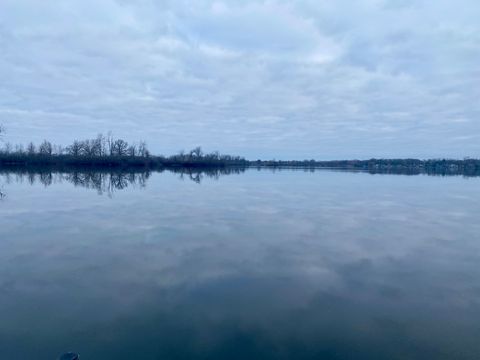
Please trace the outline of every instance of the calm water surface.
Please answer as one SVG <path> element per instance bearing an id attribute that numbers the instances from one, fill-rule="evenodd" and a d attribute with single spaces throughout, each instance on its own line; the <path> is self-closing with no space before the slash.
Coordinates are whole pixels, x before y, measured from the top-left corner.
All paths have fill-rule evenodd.
<path id="1" fill-rule="evenodd" d="M 54 360 L 61 352 L 78 351 L 82 360 L 130 359 L 480 359 L 480 178 L 385 175 L 322 171 L 313 172 L 285 171 L 277 172 L 249 170 L 244 173 L 205 179 L 199 183 L 172 173 L 153 174 L 143 183 L 125 183 L 112 193 L 76 186 L 57 175 L 44 183 L 13 175 L 0 177 L 5 198 L 0 201 L 0 359 Z"/>

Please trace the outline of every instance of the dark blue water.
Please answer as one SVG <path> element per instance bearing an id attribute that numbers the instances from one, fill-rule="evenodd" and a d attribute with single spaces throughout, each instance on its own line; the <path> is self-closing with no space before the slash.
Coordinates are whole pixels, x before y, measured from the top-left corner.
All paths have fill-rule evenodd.
<path id="1" fill-rule="evenodd" d="M 480 359 L 480 178 L 386 175 L 322 171 L 312 172 L 286 171 L 276 172 L 249 170 L 244 173 L 212 178 L 200 178 L 169 173 L 153 174 L 147 179 L 128 178 L 117 187 L 104 179 L 101 187 L 90 181 L 72 181 L 72 175 L 34 176 L 4 175 L 0 180 L 5 197 L 0 202 L 0 359 L 55 359 L 64 351 L 80 352 L 81 360 L 126 359 Z"/>

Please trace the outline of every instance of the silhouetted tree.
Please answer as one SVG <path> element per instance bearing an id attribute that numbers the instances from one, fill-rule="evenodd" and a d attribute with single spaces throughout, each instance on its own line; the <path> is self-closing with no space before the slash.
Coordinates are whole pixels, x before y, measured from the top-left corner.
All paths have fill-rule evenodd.
<path id="1" fill-rule="evenodd" d="M 80 155 L 82 150 L 82 145 L 79 141 L 75 140 L 72 145 L 68 146 L 66 150 L 69 155 L 75 156 L 75 157 Z"/>
<path id="2" fill-rule="evenodd" d="M 53 153 L 59 155 L 63 155 L 65 151 L 64 147 L 61 145 L 54 145 L 53 148 Z"/>
<path id="3" fill-rule="evenodd" d="M 52 155 L 53 149 L 52 144 L 48 141 L 46 140 L 45 139 L 39 147 L 39 153 L 43 155 Z"/>
<path id="4" fill-rule="evenodd" d="M 193 157 L 197 157 L 197 158 L 202 156 L 203 154 L 202 150 L 200 146 L 199 146 L 195 148 L 190 151 L 190 156 Z"/>
<path id="5" fill-rule="evenodd" d="M 12 144 L 8 142 L 6 143 L 5 144 L 3 150 L 4 153 L 9 154 L 11 153 L 12 149 Z"/>
<path id="6" fill-rule="evenodd" d="M 15 153 L 19 155 L 20 155 L 24 154 L 24 146 L 21 144 L 16 144 L 15 147 Z"/>
<path id="7" fill-rule="evenodd" d="M 133 144 L 128 147 L 127 152 L 128 156 L 134 157 L 137 156 L 137 149 L 136 145 Z"/>
<path id="8" fill-rule="evenodd" d="M 103 135 L 99 134 L 96 139 L 89 140 L 85 140 L 81 142 L 83 155 L 88 156 L 94 157 L 95 156 L 102 156 L 102 153 Z"/>
<path id="9" fill-rule="evenodd" d="M 32 143 L 34 142 L 30 142 L 27 146 L 27 154 L 30 155 L 34 155 L 36 152 L 36 148 L 34 144 Z"/>
<path id="10" fill-rule="evenodd" d="M 112 147 L 113 150 L 112 155 L 119 156 L 123 156 L 127 155 L 128 143 L 125 141 L 121 139 L 118 139 L 114 141 Z"/>
<path id="11" fill-rule="evenodd" d="M 106 139 L 106 146 L 108 154 L 112 156 L 114 155 L 113 144 L 114 144 L 114 140 L 112 134 L 112 132 L 108 132 Z"/>
<path id="12" fill-rule="evenodd" d="M 138 156 L 145 157 L 149 156 L 149 152 L 147 148 L 147 145 L 145 141 L 141 141 L 138 147 Z"/>

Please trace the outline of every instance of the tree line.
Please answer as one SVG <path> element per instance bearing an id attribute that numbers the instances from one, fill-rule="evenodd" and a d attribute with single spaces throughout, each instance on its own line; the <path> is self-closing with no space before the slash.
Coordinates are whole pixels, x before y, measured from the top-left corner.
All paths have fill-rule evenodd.
<path id="1" fill-rule="evenodd" d="M 406 159 L 374 159 L 365 160 L 330 160 L 326 161 L 306 160 L 300 161 L 294 160 L 290 161 L 274 160 L 258 160 L 250 162 L 250 166 L 261 168 L 280 169 L 284 168 L 299 169 L 311 169 L 326 168 L 368 172 L 374 174 L 396 174 L 415 175 L 419 174 L 440 175 L 451 175 L 480 176 L 480 159 L 465 158 L 461 160 L 455 159 L 429 159 L 425 160 L 408 158 Z"/>
<path id="2" fill-rule="evenodd" d="M 221 154 L 217 151 L 208 153 L 204 152 L 201 147 L 196 147 L 189 151 L 181 151 L 177 154 L 169 156 L 151 154 L 145 142 L 129 143 L 123 139 L 115 138 L 110 133 L 106 136 L 100 134 L 93 139 L 77 140 L 67 146 L 55 145 L 46 140 L 39 144 L 30 143 L 26 146 L 6 143 L 0 149 L 0 166 L 27 167 L 54 167 L 58 168 L 73 167 L 109 168 L 114 167 L 126 168 L 141 167 L 152 169 L 171 168 L 245 167 L 271 168 L 272 169 L 289 168 L 310 169 L 323 168 L 344 169 L 358 171 L 367 171 L 371 173 L 428 174 L 450 175 L 461 174 L 468 176 L 480 176 L 480 160 L 467 158 L 462 160 L 450 159 L 431 159 L 427 160 L 413 159 L 380 159 L 358 160 L 339 160 L 319 161 L 314 159 L 285 161 L 281 160 L 264 160 L 248 161 L 244 157 Z M 5 131 L 0 125 L 0 138 Z"/>
<path id="3" fill-rule="evenodd" d="M 56 145 L 46 140 L 37 145 L 32 142 L 25 146 L 20 144 L 14 145 L 7 142 L 0 149 L 0 165 L 5 166 L 9 165 L 24 166 L 88 166 L 101 168 L 106 167 L 136 167 L 140 166 L 149 168 L 170 167 L 180 166 L 185 167 L 246 166 L 247 162 L 243 157 L 221 154 L 217 151 L 208 153 L 204 152 L 201 147 L 196 147 L 189 151 L 181 151 L 177 154 L 169 156 L 158 155 L 153 156 L 150 152 L 145 141 L 140 141 L 136 143 L 131 143 L 119 138 L 114 138 L 110 133 L 106 136 L 100 134 L 92 139 L 76 140 L 67 146 Z"/>
<path id="4" fill-rule="evenodd" d="M 46 139 L 38 145 L 31 142 L 25 147 L 21 144 L 13 145 L 7 142 L 0 150 L 1 154 L 36 155 L 50 156 L 57 155 L 69 155 L 75 157 L 96 157 L 117 156 L 121 157 L 125 156 L 136 157 L 149 157 L 150 153 L 144 140 L 137 143 L 129 143 L 122 139 L 116 139 L 110 135 L 105 136 L 100 133 L 95 139 L 76 140 L 70 145 L 65 147 L 60 145 L 55 145 Z"/>

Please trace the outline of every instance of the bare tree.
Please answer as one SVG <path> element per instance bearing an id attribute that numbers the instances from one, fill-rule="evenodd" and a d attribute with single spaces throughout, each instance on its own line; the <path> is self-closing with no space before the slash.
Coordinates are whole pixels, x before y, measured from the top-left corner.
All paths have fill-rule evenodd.
<path id="1" fill-rule="evenodd" d="M 108 138 L 103 135 L 104 134 L 99 134 L 97 138 L 100 142 L 100 150 L 101 156 L 106 156 L 108 151 L 107 152 Z"/>
<path id="2" fill-rule="evenodd" d="M 103 140 L 103 135 L 99 134 L 95 139 L 85 141 L 85 149 L 89 149 L 86 151 L 86 155 L 93 156 L 102 156 Z"/>
<path id="3" fill-rule="evenodd" d="M 80 155 L 86 156 L 89 156 L 90 154 L 90 144 L 89 140 L 78 141 L 80 149 L 80 151 L 79 149 Z"/>
<path id="4" fill-rule="evenodd" d="M 53 150 L 54 153 L 58 155 L 63 155 L 65 151 L 65 148 L 61 145 L 54 145 Z"/>
<path id="5" fill-rule="evenodd" d="M 27 146 L 27 154 L 30 155 L 34 155 L 36 152 L 36 148 L 34 144 L 32 143 L 34 142 L 30 142 Z"/>
<path id="6" fill-rule="evenodd" d="M 113 136 L 111 131 L 109 131 L 106 138 L 106 147 L 108 148 L 108 152 L 110 156 L 113 156 L 114 154 L 113 145 L 114 141 Z"/>
<path id="7" fill-rule="evenodd" d="M 82 145 L 79 141 L 75 140 L 72 145 L 68 146 L 66 150 L 68 154 L 76 157 L 81 155 L 82 149 Z"/>
<path id="8" fill-rule="evenodd" d="M 24 146 L 21 144 L 16 144 L 15 147 L 15 153 L 20 154 L 24 154 L 25 150 L 24 152 Z"/>
<path id="9" fill-rule="evenodd" d="M 52 155 L 53 150 L 53 146 L 52 145 L 49 141 L 46 140 L 45 139 L 39 147 L 39 153 L 43 155 Z"/>
<path id="10" fill-rule="evenodd" d="M 137 150 L 138 156 L 144 157 L 148 157 L 149 155 L 149 153 L 146 142 L 144 141 L 140 141 L 138 148 L 138 152 Z"/>
<path id="11" fill-rule="evenodd" d="M 6 142 L 8 143 L 5 143 L 3 150 L 4 153 L 9 154 L 12 152 L 12 144 L 10 142 Z"/>
<path id="12" fill-rule="evenodd" d="M 201 157 L 203 154 L 202 150 L 200 146 L 197 146 L 197 147 L 191 150 L 190 152 L 190 156 L 193 157 Z"/>
<path id="13" fill-rule="evenodd" d="M 133 144 L 128 147 L 127 152 L 128 156 L 134 157 L 137 156 L 137 148 L 135 144 Z"/>
<path id="14" fill-rule="evenodd" d="M 112 147 L 113 151 L 113 155 L 118 156 L 124 156 L 127 154 L 128 144 L 127 142 L 121 139 L 118 139 L 114 141 Z"/>

